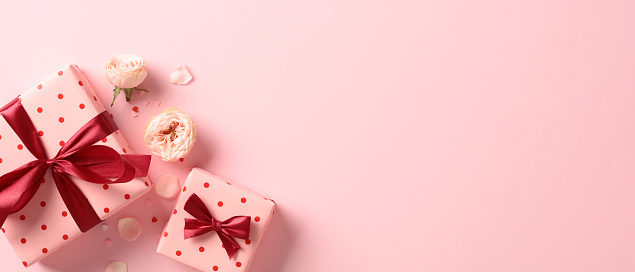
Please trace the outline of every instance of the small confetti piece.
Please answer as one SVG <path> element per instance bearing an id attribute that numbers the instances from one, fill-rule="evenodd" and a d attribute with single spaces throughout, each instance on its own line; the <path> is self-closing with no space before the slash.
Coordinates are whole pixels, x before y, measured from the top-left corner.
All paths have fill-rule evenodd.
<path id="1" fill-rule="evenodd" d="M 159 100 L 155 100 L 154 103 L 156 106 L 160 106 L 161 105 L 161 101 Z"/>
<path id="2" fill-rule="evenodd" d="M 151 103 L 149 101 L 144 99 L 142 103 L 143 103 L 144 106 L 147 106 Z"/>
<path id="3" fill-rule="evenodd" d="M 107 230 L 109 226 L 106 224 L 102 224 L 101 229 L 102 227 L 102 230 L 106 231 Z"/>
<path id="4" fill-rule="evenodd" d="M 130 218 L 123 218 L 118 221 L 118 231 L 121 238 L 127 241 L 134 241 L 138 238 L 142 231 L 141 224 L 137 219 L 128 217 Z"/>
<path id="5" fill-rule="evenodd" d="M 179 193 L 180 189 L 179 181 L 177 177 L 170 175 L 165 175 L 160 178 L 157 182 L 155 188 L 155 192 L 159 195 L 165 198 L 173 198 Z"/>
<path id="6" fill-rule="evenodd" d="M 108 264 L 105 270 L 105 272 L 127 272 L 128 270 L 127 263 L 125 262 L 112 262 Z"/>
<path id="7" fill-rule="evenodd" d="M 134 118 L 138 117 L 138 113 L 133 111 L 131 115 L 132 117 L 133 118 Z"/>

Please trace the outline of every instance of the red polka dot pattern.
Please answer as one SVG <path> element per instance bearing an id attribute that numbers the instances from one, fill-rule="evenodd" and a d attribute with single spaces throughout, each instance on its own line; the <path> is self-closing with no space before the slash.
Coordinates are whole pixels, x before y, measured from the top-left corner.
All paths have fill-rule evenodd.
<path id="1" fill-rule="evenodd" d="M 22 263 L 24 267 L 27 267 L 27 262 L 25 262 L 23 261 Z"/>
<path id="2" fill-rule="evenodd" d="M 220 207 L 224 206 L 223 205 L 223 202 L 221 201 L 220 201 L 216 204 Z"/>
<path id="3" fill-rule="evenodd" d="M 186 190 L 186 186 L 184 186 L 182 190 L 184 193 Z"/>
<path id="4" fill-rule="evenodd" d="M 82 81 L 78 81 L 78 84 L 81 86 L 83 86 L 83 82 Z"/>
<path id="5" fill-rule="evenodd" d="M 180 162 L 184 162 L 184 158 L 180 158 L 179 160 Z"/>
<path id="6" fill-rule="evenodd" d="M 81 103 L 80 105 L 79 103 L 79 108 L 81 109 L 85 109 L 85 104 Z"/>
<path id="7" fill-rule="evenodd" d="M 41 226 L 42 231 L 43 230 L 46 230 L 47 228 L 47 224 L 46 226 L 45 224 Z"/>
<path id="8" fill-rule="evenodd" d="M 104 143 L 108 142 L 107 141 L 107 138 L 103 138 L 101 141 Z"/>
<path id="9" fill-rule="evenodd" d="M 210 184 L 207 182 L 204 183 L 204 188 L 209 188 Z"/>
<path id="10" fill-rule="evenodd" d="M 63 99 L 64 97 L 64 95 L 60 93 L 59 95 L 58 93 L 58 99 Z"/>
<path id="11" fill-rule="evenodd" d="M 212 267 L 213 271 L 218 271 L 218 265 L 217 267 L 216 265 Z"/>
<path id="12" fill-rule="evenodd" d="M 38 107 L 37 110 L 38 113 L 42 113 L 43 112 L 43 108 L 42 107 Z"/>
<path id="13" fill-rule="evenodd" d="M 257 215 L 254 219 L 255 222 L 260 222 L 260 217 L 258 216 Z"/>
<path id="14" fill-rule="evenodd" d="M 199 247 L 199 252 L 204 252 L 205 250 L 205 248 L 203 247 Z"/>
<path id="15" fill-rule="evenodd" d="M 64 211 L 61 213 L 63 217 L 66 217 L 68 214 L 68 212 L 66 211 Z"/>
<path id="16" fill-rule="evenodd" d="M 22 144 L 18 144 L 17 148 L 18 150 L 22 150 L 23 149 L 23 145 Z"/>
<path id="17" fill-rule="evenodd" d="M 158 221 L 157 217 L 153 217 L 151 221 L 153 222 L 157 222 Z"/>
<path id="18" fill-rule="evenodd" d="M 109 189 L 109 185 L 108 184 L 104 184 L 103 187 L 104 190 L 108 190 Z"/>
<path id="19" fill-rule="evenodd" d="M 26 238 L 22 238 L 21 241 L 22 244 L 26 244 L 27 241 Z"/>
<path id="20" fill-rule="evenodd" d="M 60 146 L 64 146 L 65 145 L 65 141 L 60 141 L 59 144 Z"/>
<path id="21" fill-rule="evenodd" d="M 41 201 L 40 204 L 41 207 L 45 207 L 46 206 L 46 202 L 45 201 Z"/>
<path id="22" fill-rule="evenodd" d="M 111 212 L 110 211 L 110 210 L 107 206 L 105 209 L 104 207 L 104 212 L 107 213 Z"/>
<path id="23" fill-rule="evenodd" d="M 61 123 L 64 123 L 64 117 L 59 117 L 58 121 Z"/>
<path id="24" fill-rule="evenodd" d="M 41 84 L 37 86 L 37 89 L 42 89 L 43 86 Z"/>
<path id="25" fill-rule="evenodd" d="M 181 254 L 182 254 L 180 250 L 177 250 L 176 252 L 176 256 L 181 256 Z"/>
<path id="26" fill-rule="evenodd" d="M 168 232 L 164 232 L 163 236 L 166 237 L 168 236 Z"/>
<path id="27" fill-rule="evenodd" d="M 251 240 L 250 239 L 246 239 L 245 242 L 247 245 L 251 244 Z"/>
<path id="28" fill-rule="evenodd" d="M 177 209 L 174 209 L 173 214 L 177 214 Z"/>
<path id="29" fill-rule="evenodd" d="M 125 194 L 124 197 L 127 201 L 128 200 L 130 199 L 130 195 L 129 194 Z"/>
<path id="30" fill-rule="evenodd" d="M 64 75 L 63 74 L 63 71 L 59 71 L 58 74 L 60 76 Z"/>
<path id="31" fill-rule="evenodd" d="M 240 262 L 236 262 L 236 267 L 241 267 L 242 265 L 242 263 Z"/>
<path id="32" fill-rule="evenodd" d="M 63 240 L 68 240 L 69 236 L 68 238 L 68 235 L 64 234 L 62 237 Z"/>
<path id="33" fill-rule="evenodd" d="M 24 220 L 23 221 L 26 219 L 25 215 L 20 215 L 20 220 Z"/>
<path id="34" fill-rule="evenodd" d="M 241 198 L 241 203 L 246 203 L 246 198 L 242 197 L 244 198 Z"/>
<path id="35" fill-rule="evenodd" d="M 47 253 L 48 251 L 48 249 L 47 248 L 43 248 L 42 251 L 43 253 Z"/>
<path id="36" fill-rule="evenodd" d="M 44 132 L 42 131 L 38 131 L 38 135 L 41 136 L 45 135 L 44 134 Z"/>
<path id="37" fill-rule="evenodd" d="M 5 233 L 5 229 L 4 228 L 0 228 L 3 233 Z"/>

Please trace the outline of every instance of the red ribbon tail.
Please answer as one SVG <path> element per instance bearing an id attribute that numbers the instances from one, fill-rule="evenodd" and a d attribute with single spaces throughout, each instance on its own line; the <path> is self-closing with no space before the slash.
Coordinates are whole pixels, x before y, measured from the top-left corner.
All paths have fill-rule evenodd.
<path id="1" fill-rule="evenodd" d="M 240 247 L 230 236 L 226 234 L 221 232 L 217 232 L 228 255 L 231 260 L 233 257 L 237 252 L 240 248 Z"/>
<path id="2" fill-rule="evenodd" d="M 59 174 L 53 171 L 53 176 L 55 183 L 62 198 L 71 215 L 79 228 L 83 232 L 85 232 L 101 222 L 101 220 L 88 200 L 75 183 L 71 181 L 69 177 L 63 174 Z"/>

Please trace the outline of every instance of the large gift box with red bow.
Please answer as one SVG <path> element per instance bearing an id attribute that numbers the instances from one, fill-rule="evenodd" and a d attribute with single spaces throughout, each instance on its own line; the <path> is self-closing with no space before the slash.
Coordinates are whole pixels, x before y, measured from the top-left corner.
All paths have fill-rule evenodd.
<path id="1" fill-rule="evenodd" d="M 195 167 L 187 178 L 172 215 L 167 224 L 158 246 L 157 252 L 202 271 L 247 271 L 255 252 L 272 217 L 275 205 L 273 201 L 256 193 L 226 181 L 210 173 Z"/>
<path id="2" fill-rule="evenodd" d="M 31 265 L 77 237 L 148 191 L 152 185 L 146 175 L 150 160 L 148 155 L 133 155 L 131 149 L 80 70 L 74 65 L 67 65 L 0 109 L 0 209 L 0 223 L 4 234 L 25 266 Z"/>

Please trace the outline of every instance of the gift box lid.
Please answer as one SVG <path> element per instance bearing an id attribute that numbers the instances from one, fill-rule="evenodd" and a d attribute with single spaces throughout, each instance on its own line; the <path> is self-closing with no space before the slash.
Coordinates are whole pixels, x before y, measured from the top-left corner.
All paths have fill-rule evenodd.
<path id="1" fill-rule="evenodd" d="M 271 219 L 274 212 L 275 204 L 272 200 L 254 192 L 227 181 L 213 174 L 195 167 L 188 176 L 185 182 L 181 193 L 178 198 L 175 208 L 166 226 L 158 246 L 157 252 L 202 271 L 247 271 L 256 250 Z M 250 216 L 250 230 L 248 239 L 233 238 L 240 247 L 235 256 L 230 259 L 218 234 L 212 231 L 196 237 L 188 239 L 184 239 L 185 218 L 195 218 L 184 210 L 185 203 L 193 194 L 197 195 L 203 202 L 213 217 L 221 221 L 236 216 Z"/>

